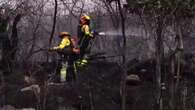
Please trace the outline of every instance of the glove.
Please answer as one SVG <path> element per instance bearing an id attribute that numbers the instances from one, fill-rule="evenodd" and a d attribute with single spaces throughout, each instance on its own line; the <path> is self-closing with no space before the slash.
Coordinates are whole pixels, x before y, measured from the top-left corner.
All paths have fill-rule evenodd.
<path id="1" fill-rule="evenodd" d="M 80 52 L 80 49 L 78 48 L 73 48 L 73 52 L 77 54 L 81 53 Z"/>
<path id="2" fill-rule="evenodd" d="M 55 51 L 59 48 L 55 47 L 53 47 L 48 50 L 50 51 Z"/>
<path id="3" fill-rule="evenodd" d="M 53 48 L 49 48 L 48 50 L 50 51 L 54 51 Z"/>
<path id="4" fill-rule="evenodd" d="M 99 35 L 99 32 L 93 30 L 91 33 L 94 35 L 92 36 Z"/>

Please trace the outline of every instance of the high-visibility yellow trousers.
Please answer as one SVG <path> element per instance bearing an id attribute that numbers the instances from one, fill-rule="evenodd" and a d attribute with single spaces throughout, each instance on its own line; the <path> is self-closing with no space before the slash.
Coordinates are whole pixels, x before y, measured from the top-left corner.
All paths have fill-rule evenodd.
<path id="1" fill-rule="evenodd" d="M 62 66 L 60 72 L 60 81 L 62 82 L 66 81 L 67 71 L 67 65 L 68 67 L 67 62 L 64 63 L 63 61 Z"/>

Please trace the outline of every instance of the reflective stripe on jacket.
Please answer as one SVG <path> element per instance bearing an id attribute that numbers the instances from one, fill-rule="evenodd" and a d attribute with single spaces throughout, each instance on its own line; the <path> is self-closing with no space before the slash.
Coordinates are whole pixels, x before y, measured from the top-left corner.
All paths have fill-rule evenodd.
<path id="1" fill-rule="evenodd" d="M 83 25 L 82 28 L 83 33 L 84 31 L 84 36 L 91 37 L 93 37 L 92 32 L 91 34 L 90 27 L 87 25 Z"/>
<path id="2" fill-rule="evenodd" d="M 63 48 L 67 47 L 71 45 L 71 42 L 68 37 L 66 37 L 62 39 L 60 43 L 56 48 L 59 49 L 65 49 Z"/>

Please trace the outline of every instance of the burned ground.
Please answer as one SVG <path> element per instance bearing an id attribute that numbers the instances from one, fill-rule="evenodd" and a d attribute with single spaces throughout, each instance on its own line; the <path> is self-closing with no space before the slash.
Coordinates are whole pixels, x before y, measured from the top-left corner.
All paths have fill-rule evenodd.
<path id="1" fill-rule="evenodd" d="M 35 73 L 32 77 L 36 79 L 31 84 L 27 84 L 24 80 L 24 74 L 20 73 L 21 70 L 18 70 L 11 74 L 5 76 L 5 86 L 1 90 L 1 99 L 1 103 L 3 104 L 15 106 L 17 108 L 26 108 L 31 107 L 35 108 L 43 103 L 43 96 L 46 95 L 46 110 L 53 110 L 60 107 L 66 107 L 81 108 L 87 110 L 95 109 L 98 110 L 105 110 L 107 109 L 120 110 L 121 102 L 120 86 L 121 76 L 122 75 L 120 67 L 118 64 L 109 62 L 101 61 L 93 61 L 86 66 L 78 68 L 78 79 L 76 83 L 66 83 L 65 85 L 49 84 L 47 87 L 47 94 L 44 94 L 46 89 L 42 89 L 45 87 L 44 84 L 45 79 L 47 79 L 48 73 L 53 73 L 52 68 L 56 68 L 51 65 L 43 64 L 44 69 L 41 69 Z M 155 85 L 154 81 L 155 71 L 155 64 L 154 60 L 148 59 L 150 60 L 140 61 L 135 59 L 128 62 L 128 75 L 135 74 L 139 76 L 141 80 L 137 85 L 127 81 L 127 109 L 144 110 L 153 110 L 155 105 Z M 193 68 L 194 62 L 189 62 L 189 60 L 184 59 L 183 67 L 189 67 L 187 68 L 183 68 L 182 73 L 182 78 L 180 81 L 178 88 L 181 92 L 178 93 L 181 100 L 186 89 L 188 90 L 186 94 L 189 102 L 186 106 L 193 109 L 193 102 L 194 98 L 190 96 L 194 96 L 193 80 L 194 78 Z M 41 88 L 40 95 L 35 94 L 32 90 L 21 92 L 21 89 L 28 86 L 32 85 L 37 84 Z M 166 81 L 166 88 L 167 86 L 166 95 L 168 100 L 171 92 L 171 88 L 173 79 L 169 77 Z M 176 102 L 181 105 L 182 109 L 181 101 Z M 166 108 L 169 109 L 169 103 Z"/>

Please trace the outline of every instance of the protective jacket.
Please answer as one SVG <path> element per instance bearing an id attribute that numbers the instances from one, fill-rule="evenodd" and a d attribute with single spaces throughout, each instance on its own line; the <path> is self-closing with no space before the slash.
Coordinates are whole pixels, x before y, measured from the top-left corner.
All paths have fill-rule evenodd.
<path id="1" fill-rule="evenodd" d="M 54 50 L 57 50 L 58 53 L 66 55 L 71 55 L 73 51 L 73 47 L 71 41 L 72 40 L 68 37 L 64 37 L 64 39 L 63 37 L 59 45 L 55 47 L 54 46 Z"/>
<path id="2" fill-rule="evenodd" d="M 88 43 L 88 42 L 92 37 L 93 39 L 93 36 L 90 29 L 89 25 L 83 25 L 79 27 L 78 32 L 79 39 L 80 39 L 78 43 L 81 48 L 84 46 L 82 45 L 87 45 L 84 43 Z"/>
<path id="3" fill-rule="evenodd" d="M 71 42 L 69 38 L 67 37 L 66 37 L 62 39 L 59 45 L 54 48 L 59 49 L 63 49 L 70 46 L 71 44 Z"/>

